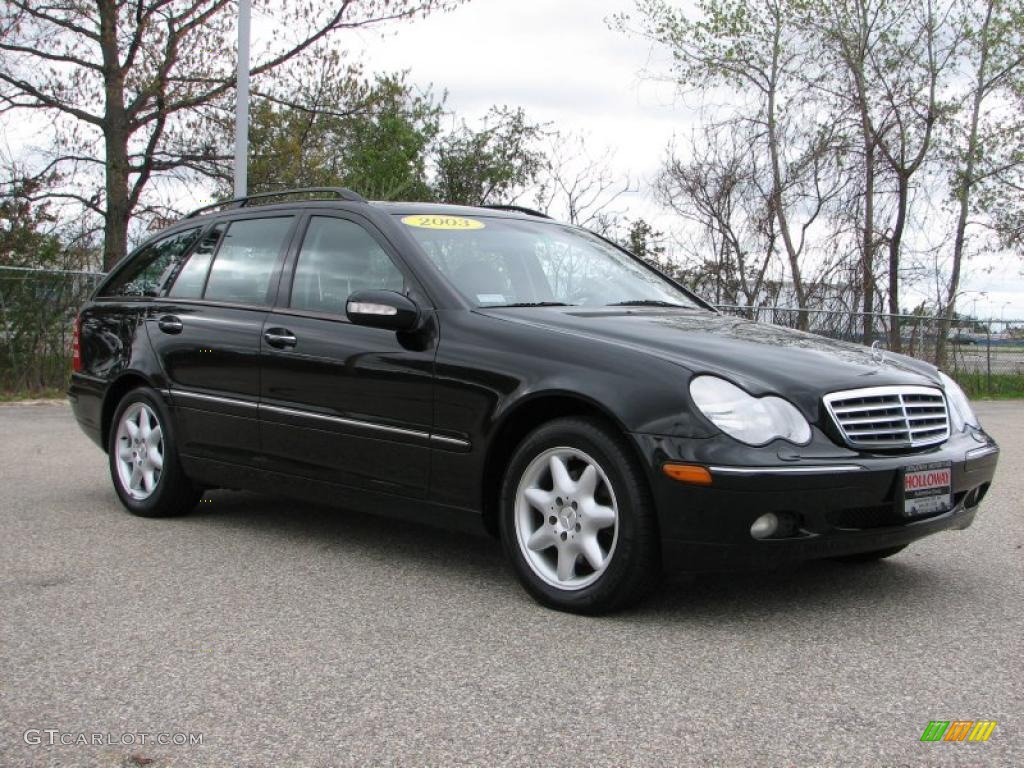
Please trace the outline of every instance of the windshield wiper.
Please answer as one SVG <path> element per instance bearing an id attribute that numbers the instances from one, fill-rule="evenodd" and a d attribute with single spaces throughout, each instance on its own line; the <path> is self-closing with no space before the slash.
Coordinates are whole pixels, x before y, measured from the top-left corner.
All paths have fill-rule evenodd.
<path id="1" fill-rule="evenodd" d="M 605 306 L 654 306 L 663 307 L 686 308 L 690 308 L 689 306 L 660 300 L 639 299 L 637 300 L 630 300 L 608 304 Z"/>
<path id="2" fill-rule="evenodd" d="M 492 305 L 484 305 L 484 308 L 498 308 L 521 307 L 542 307 L 565 306 L 575 306 L 575 305 L 562 302 L 552 301 L 543 301 L 539 302 L 525 302 L 504 304 Z"/>

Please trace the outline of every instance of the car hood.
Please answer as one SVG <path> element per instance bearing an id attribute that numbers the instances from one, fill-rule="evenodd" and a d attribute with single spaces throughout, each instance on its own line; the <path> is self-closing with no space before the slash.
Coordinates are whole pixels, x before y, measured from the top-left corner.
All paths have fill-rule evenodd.
<path id="1" fill-rule="evenodd" d="M 577 307 L 548 307 L 540 308 L 492 308 L 478 310 L 481 314 L 642 351 L 680 365 L 695 374 L 710 373 L 725 376 L 754 394 L 777 392 L 796 399 L 816 400 L 824 392 L 882 385 L 941 385 L 935 367 L 912 358 L 778 326 L 753 322 L 742 318 L 700 310 L 629 308 L 605 308 L 590 310 Z"/>

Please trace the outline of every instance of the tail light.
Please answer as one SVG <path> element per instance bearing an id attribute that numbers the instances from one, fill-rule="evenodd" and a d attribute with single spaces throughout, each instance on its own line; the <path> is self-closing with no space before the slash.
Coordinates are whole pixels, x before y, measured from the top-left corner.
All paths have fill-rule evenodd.
<path id="1" fill-rule="evenodd" d="M 72 348 L 72 365 L 73 371 L 78 372 L 82 369 L 82 365 L 80 347 L 80 336 L 81 322 L 80 317 L 76 317 L 73 325 Z"/>

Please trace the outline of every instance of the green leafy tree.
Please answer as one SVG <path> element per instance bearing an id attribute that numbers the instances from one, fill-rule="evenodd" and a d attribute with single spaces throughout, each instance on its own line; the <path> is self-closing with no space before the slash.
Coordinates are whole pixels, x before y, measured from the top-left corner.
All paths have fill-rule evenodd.
<path id="1" fill-rule="evenodd" d="M 52 270 L 82 268 L 95 254 L 78 242 L 66 242 L 59 221 L 46 204 L 32 201 L 42 190 L 38 181 L 23 185 L 9 186 L 0 192 L 0 392 L 32 393 L 62 387 L 66 382 L 70 367 L 69 332 L 73 315 L 95 285 L 89 276 L 75 273 L 65 274 Z"/>
<path id="2" fill-rule="evenodd" d="M 638 218 L 630 222 L 621 244 L 634 255 L 661 269 L 666 262 L 665 258 L 666 248 L 664 244 L 665 233 L 654 229 L 652 225 L 642 218 Z"/>
<path id="3" fill-rule="evenodd" d="M 513 202 L 537 177 L 543 166 L 544 156 L 536 142 L 545 135 L 545 127 L 529 122 L 523 110 L 495 106 L 488 113 L 479 129 L 470 127 L 464 120 L 452 131 L 442 135 L 438 141 L 433 160 L 434 167 L 433 194 L 436 200 L 455 204 L 480 205 Z"/>
<path id="4" fill-rule="evenodd" d="M 31 202 L 32 195 L 38 190 L 39 184 L 35 182 L 9 189 L 0 199 L 0 267 L 39 267 L 52 266 L 57 262 L 60 250 L 60 239 L 50 232 L 56 221 L 56 217 L 52 215 L 45 204 L 41 205 Z"/>
<path id="5" fill-rule="evenodd" d="M 437 135 L 442 106 L 430 91 L 420 92 L 407 83 L 404 75 L 380 76 L 369 82 L 358 68 L 346 67 L 336 55 L 327 52 L 311 66 L 300 67 L 293 78 L 286 78 L 274 92 L 261 95 L 254 102 L 250 140 L 249 181 L 252 192 L 312 186 L 348 186 L 373 199 L 429 199 L 431 195 L 427 182 L 428 153 Z M 231 192 L 231 166 L 223 163 L 213 172 L 220 177 L 219 195 L 226 198 Z M 232 134 L 233 125 L 229 121 L 220 125 L 224 141 Z"/>

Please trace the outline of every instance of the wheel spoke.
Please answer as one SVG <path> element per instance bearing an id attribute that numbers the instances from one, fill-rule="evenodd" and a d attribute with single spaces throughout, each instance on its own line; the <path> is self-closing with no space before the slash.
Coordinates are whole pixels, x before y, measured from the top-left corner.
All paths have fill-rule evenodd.
<path id="1" fill-rule="evenodd" d="M 149 415 L 149 411 L 146 407 L 142 407 L 139 412 L 139 434 L 144 440 L 148 438 L 151 432 L 151 427 Z"/>
<path id="2" fill-rule="evenodd" d="M 146 439 L 148 446 L 154 447 L 158 445 L 162 439 L 162 430 L 158 423 L 153 425 L 149 434 Z"/>
<path id="3" fill-rule="evenodd" d="M 557 571 L 557 576 L 560 581 L 568 581 L 572 579 L 575 574 L 575 567 L 577 556 L 577 552 L 571 551 L 568 546 L 564 546 L 558 550 Z"/>
<path id="4" fill-rule="evenodd" d="M 556 544 L 558 541 L 554 533 L 546 524 L 537 529 L 530 537 L 527 542 L 527 546 L 534 551 L 542 551 Z"/>
<path id="5" fill-rule="evenodd" d="M 585 518 L 595 530 L 599 530 L 615 524 L 616 520 L 616 513 L 612 508 L 594 503 L 586 507 L 585 512 Z"/>
<path id="6" fill-rule="evenodd" d="M 130 489 L 136 490 L 140 490 L 140 486 L 142 478 L 142 473 L 139 464 L 134 464 L 132 469 L 128 484 Z"/>
<path id="7" fill-rule="evenodd" d="M 128 434 L 131 439 L 136 439 L 139 435 L 140 430 L 138 425 L 129 419 L 124 421 L 124 426 Z"/>
<path id="8" fill-rule="evenodd" d="M 581 547 L 582 553 L 592 568 L 596 571 L 600 569 L 605 560 L 605 556 L 595 535 L 591 535 L 583 537 Z"/>
<path id="9" fill-rule="evenodd" d="M 132 451 L 130 443 L 122 439 L 118 443 L 118 456 L 122 461 L 129 462 L 132 458 Z"/>
<path id="10" fill-rule="evenodd" d="M 145 491 L 148 493 L 152 492 L 156 484 L 155 474 L 153 468 L 146 468 L 142 473 L 143 483 Z"/>
<path id="11" fill-rule="evenodd" d="M 163 456 L 155 446 L 148 451 L 148 457 L 151 464 L 155 469 L 162 469 L 163 465 Z"/>
<path id="12" fill-rule="evenodd" d="M 598 479 L 598 474 L 596 468 L 592 465 L 588 465 L 581 475 L 576 484 L 576 496 L 582 501 L 593 497 L 597 487 Z"/>
<path id="13" fill-rule="evenodd" d="M 546 516 L 548 514 L 553 503 L 553 493 L 536 487 L 525 489 L 524 494 L 526 499 L 533 507 Z"/>
<path id="14" fill-rule="evenodd" d="M 549 465 L 555 492 L 564 495 L 570 494 L 573 490 L 575 485 L 562 458 L 554 453 L 550 458 Z"/>

